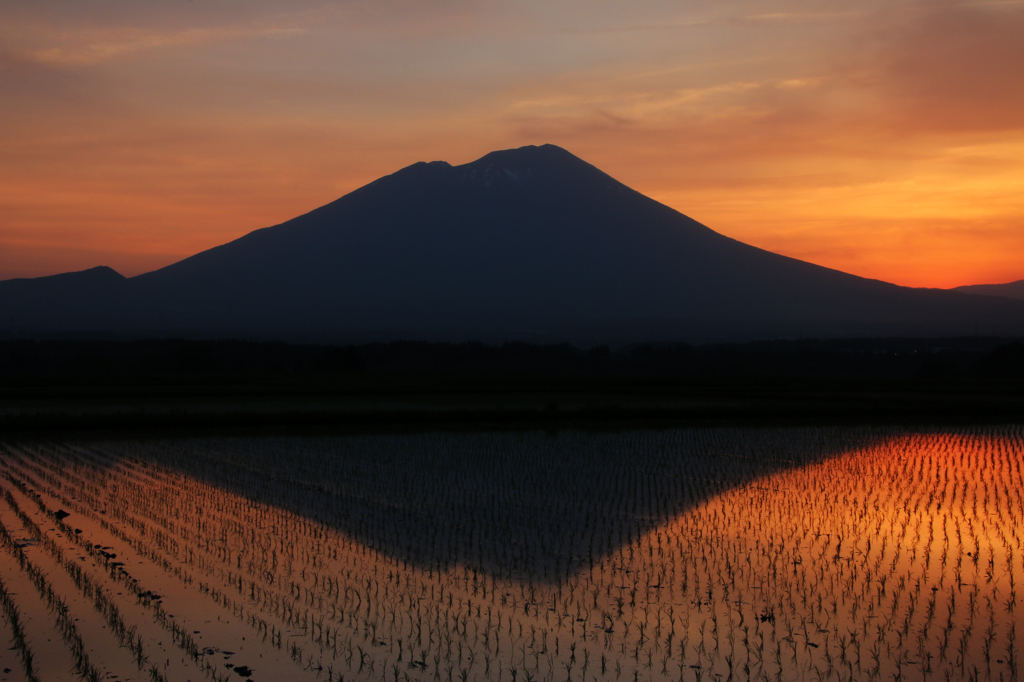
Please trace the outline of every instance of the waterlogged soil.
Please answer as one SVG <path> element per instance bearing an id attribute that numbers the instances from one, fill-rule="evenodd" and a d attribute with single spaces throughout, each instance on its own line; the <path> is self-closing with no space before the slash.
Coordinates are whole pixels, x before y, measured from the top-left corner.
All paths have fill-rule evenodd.
<path id="1" fill-rule="evenodd" d="M 14 631 L 4 615 L 0 615 L 0 682 L 28 682 L 28 678 L 24 672 L 17 646 L 13 645 L 14 639 Z M 0 581 L 5 576 L 0 572 Z"/>
<path id="2" fill-rule="evenodd" d="M 0 548 L 0 576 L 22 615 L 40 679 L 73 679 L 73 659 L 46 604 L 16 559 L 18 551 L 41 570 L 74 618 L 91 661 L 108 679 L 225 680 L 438 680 L 1013 679 L 1019 676 L 1017 583 L 1024 577 L 1024 429 L 1010 426 L 954 430 L 869 428 L 638 430 L 615 433 L 539 432 L 288 438 L 238 438 L 0 444 L 0 522 L 11 542 Z M 3 651 L 4 666 L 24 678 L 16 651 Z M 115 636 L 110 604 L 131 636 Z M 66 566 L 71 561 L 88 577 L 85 589 Z"/>
<path id="3" fill-rule="evenodd" d="M 259 679 L 302 679 L 313 676 L 294 671 L 294 663 L 285 655 L 265 647 L 239 619 L 221 611 L 192 574 L 180 568 L 180 562 L 167 563 L 166 558 L 149 550 L 141 553 L 132 546 L 145 547 L 132 516 L 123 516 L 123 525 L 110 524 L 103 509 L 96 511 L 78 504 L 73 495 L 61 500 L 44 491 L 11 489 L 10 496 L 66 554 L 84 563 L 144 642 L 146 660 L 140 667 L 114 638 L 86 647 L 112 662 L 97 661 L 98 666 L 107 672 L 109 679 L 150 679 L 153 665 L 167 680 L 229 679 L 233 674 L 255 679 L 254 670 L 260 671 Z M 68 580 L 61 583 L 62 593 L 71 595 L 69 607 L 90 626 L 104 631 L 106 627 L 87 601 L 78 595 Z M 69 507 L 77 510 L 63 519 L 63 531 L 55 527 L 57 520 L 51 512 Z M 188 648 L 174 633 L 175 626 L 192 640 L 198 655 L 190 656 Z M 45 568 L 54 568 L 44 557 Z M 61 577 L 56 569 L 52 574 Z"/>
<path id="4" fill-rule="evenodd" d="M 42 571 L 51 587 L 63 600 L 74 616 L 73 622 L 93 665 L 106 672 L 110 679 L 143 679 L 136 665 L 126 657 L 118 655 L 118 644 L 108 625 L 82 593 L 76 589 L 73 581 L 49 553 L 42 549 L 36 542 L 22 547 L 25 557 Z M 61 535 L 52 527 L 46 527 L 48 520 L 37 513 L 36 522 L 41 524 L 44 532 L 59 540 Z M 0 516 L 0 520 L 5 526 L 18 528 L 21 524 L 9 512 Z"/>
<path id="5" fill-rule="evenodd" d="M 6 589 L 18 605 L 20 623 L 23 629 L 27 646 L 32 653 L 35 672 L 39 680 L 73 680 L 74 660 L 65 643 L 52 615 L 27 574 L 20 570 L 19 565 L 5 557 L 0 563 L 0 577 Z M 21 657 L 15 648 L 5 649 L 1 659 L 4 668 L 11 668 L 13 673 L 21 673 L 25 680 Z M 23 537 L 19 542 L 27 542 Z M 8 639 L 5 645 L 13 641 Z"/>

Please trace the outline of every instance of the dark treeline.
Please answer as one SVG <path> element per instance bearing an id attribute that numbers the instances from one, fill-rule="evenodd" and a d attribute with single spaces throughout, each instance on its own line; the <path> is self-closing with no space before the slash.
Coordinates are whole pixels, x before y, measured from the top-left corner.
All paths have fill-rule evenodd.
<path id="1" fill-rule="evenodd" d="M 10 388 L 30 386 L 119 386 L 283 385 L 321 389 L 360 389 L 383 382 L 391 387 L 404 376 L 416 385 L 478 379 L 497 389 L 502 383 L 588 381 L 617 383 L 630 379 L 656 384 L 719 379 L 880 379 L 966 383 L 1015 383 L 1024 379 L 1024 345 L 1018 340 L 974 337 L 949 339 L 898 339 L 783 340 L 696 346 L 681 344 L 636 345 L 612 350 L 606 347 L 583 349 L 568 345 L 397 342 L 346 346 L 331 346 L 233 341 L 154 340 L 138 341 L 80 340 L 0 340 L 0 385 Z"/>
<path id="2" fill-rule="evenodd" d="M 64 430 L 100 432 L 195 429 L 304 432 L 309 429 L 374 430 L 561 426 L 616 427 L 629 424 L 756 423 L 770 424 L 871 423 L 1003 423 L 1024 420 L 1024 346 L 1019 339 L 973 338 L 951 339 L 783 340 L 719 345 L 644 344 L 614 349 L 516 343 L 499 345 L 407 342 L 336 346 L 230 341 L 0 340 L 0 433 Z"/>

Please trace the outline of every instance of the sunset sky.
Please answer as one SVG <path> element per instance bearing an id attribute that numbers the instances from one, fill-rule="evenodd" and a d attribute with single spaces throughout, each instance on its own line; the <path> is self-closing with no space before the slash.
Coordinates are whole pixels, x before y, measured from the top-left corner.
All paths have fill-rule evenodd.
<path id="1" fill-rule="evenodd" d="M 16 0 L 0 4 L 0 278 L 37 276 L 107 264 L 125 275 L 139 274 L 311 210 L 387 173 L 420 160 L 472 161 L 491 150 L 545 143 L 560 145 L 618 179 L 733 239 L 856 274 L 914 286 L 943 287 L 1024 279 L 1024 1 L 978 2 L 842 0 L 586 1 L 367 0 L 334 2 L 243 0 L 81 1 Z"/>

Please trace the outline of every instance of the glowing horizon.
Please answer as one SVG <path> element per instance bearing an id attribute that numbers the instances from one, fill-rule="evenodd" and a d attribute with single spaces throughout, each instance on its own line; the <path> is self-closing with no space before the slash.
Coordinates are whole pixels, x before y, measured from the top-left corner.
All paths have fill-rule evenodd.
<path id="1" fill-rule="evenodd" d="M 0 9 L 0 112 L 0 279 L 45 275 L 107 265 L 128 276 L 144 273 L 311 210 L 415 161 L 466 163 L 496 149 L 556 143 L 632 187 L 726 235 L 764 249 L 867 277 L 913 286 L 945 287 L 1024 280 L 1024 82 L 1024 2 L 836 2 L 654 3 L 628 10 L 610 2 L 500 5 L 453 0 L 425 7 L 401 1 L 340 4 L 292 3 L 286 11 L 269 2 L 161 6 L 50 2 Z"/>

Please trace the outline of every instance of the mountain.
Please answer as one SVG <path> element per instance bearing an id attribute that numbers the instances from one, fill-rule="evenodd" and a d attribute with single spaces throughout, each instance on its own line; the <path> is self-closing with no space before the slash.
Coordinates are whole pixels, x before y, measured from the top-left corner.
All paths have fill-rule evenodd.
<path id="1" fill-rule="evenodd" d="M 1003 284 L 968 285 L 954 288 L 953 291 L 956 291 L 971 294 L 978 294 L 992 296 L 999 296 L 1009 298 L 1024 300 L 1024 280 L 1019 280 L 1014 282 Z"/>
<path id="2" fill-rule="evenodd" d="M 563 341 L 586 343 L 673 339 L 700 340 L 790 336 L 1024 334 L 1024 303 L 947 291 L 914 289 L 859 277 L 775 254 L 732 240 L 631 189 L 561 148 L 546 145 L 493 152 L 469 164 L 418 163 L 379 179 L 319 209 L 149 273 L 121 281 L 107 270 L 0 283 L 0 317 L 22 332 L 97 331 L 142 335 L 360 341 L 395 338 Z"/>
<path id="3" fill-rule="evenodd" d="M 0 281 L 0 328 L 71 332 L 80 331 L 96 331 L 109 329 L 124 306 L 131 288 L 129 280 L 109 267 L 101 266 L 86 270 L 37 278 L 25 278 Z"/>

